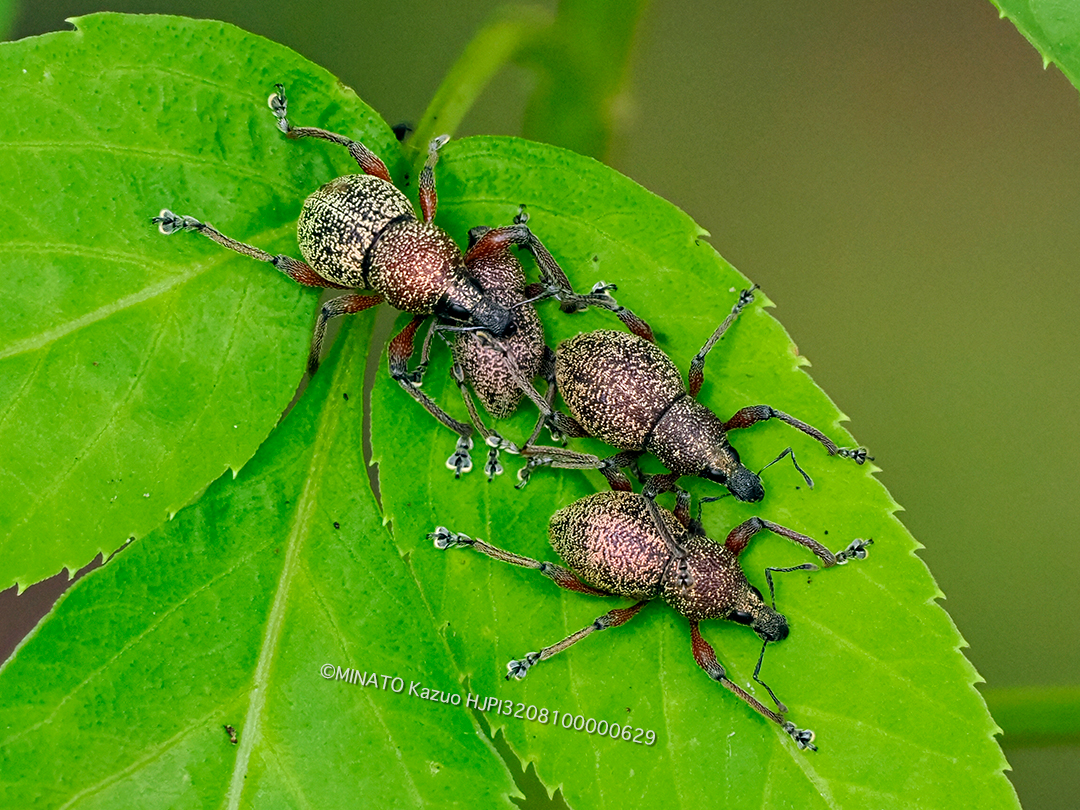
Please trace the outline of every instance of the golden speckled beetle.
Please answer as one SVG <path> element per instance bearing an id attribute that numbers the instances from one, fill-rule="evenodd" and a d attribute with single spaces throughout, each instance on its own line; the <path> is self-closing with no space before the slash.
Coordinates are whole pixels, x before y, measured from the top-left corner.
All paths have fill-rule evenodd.
<path id="1" fill-rule="evenodd" d="M 814 427 L 766 404 L 742 408 L 725 422 L 696 398 L 702 386 L 705 357 L 739 314 L 753 299 L 752 290 L 743 290 L 731 312 L 691 361 L 686 386 L 676 365 L 659 347 L 640 336 L 605 330 L 581 334 L 565 341 L 557 348 L 555 370 L 556 385 L 574 418 L 551 410 L 548 417 L 556 429 L 569 436 L 594 436 L 624 451 L 606 459 L 557 447 L 530 446 L 520 450 L 530 461 L 519 473 L 522 486 L 535 466 L 549 465 L 564 468 L 599 468 L 614 489 L 630 490 L 630 483 L 620 469 L 630 465 L 644 452 L 651 452 L 672 472 L 653 476 L 646 485 L 647 495 L 671 489 L 680 476 L 697 475 L 724 485 L 739 501 L 758 502 L 765 496 L 760 476 L 743 465 L 726 434 L 769 419 L 778 419 L 815 438 L 832 454 L 862 462 L 867 458 L 865 449 L 842 449 Z M 810 486 L 813 481 L 795 464 Z M 779 458 L 792 453 L 789 447 Z"/>
<path id="2" fill-rule="evenodd" d="M 271 264 L 297 282 L 307 286 L 346 290 L 372 290 L 374 295 L 349 292 L 323 303 L 315 326 L 307 366 L 309 374 L 317 370 L 328 320 L 362 311 L 383 302 L 417 316 L 388 344 L 390 374 L 439 421 L 459 434 L 458 448 L 450 463 L 460 472 L 472 469 L 467 450 L 471 445 L 472 427 L 451 417 L 419 389 L 422 371 L 407 371 L 417 328 L 431 314 L 464 329 L 482 329 L 496 338 L 511 338 L 519 327 L 519 310 L 485 288 L 480 277 L 485 263 L 516 260 L 510 253 L 511 246 L 523 247 L 533 255 L 543 277 L 534 298 L 557 297 L 567 313 L 598 305 L 623 316 L 620 306 L 598 286 L 591 295 L 575 295 L 564 272 L 524 222 L 485 231 L 464 257 L 448 234 L 433 224 L 437 206 L 434 171 L 439 149 L 448 141 L 447 135 L 432 140 L 419 182 L 419 197 L 422 219 L 418 219 L 407 196 L 392 184 L 386 165 L 362 143 L 319 128 L 291 126 L 287 118 L 287 101 L 281 84 L 268 100 L 280 130 L 291 139 L 311 137 L 345 146 L 365 174 L 337 177 L 306 198 L 296 226 L 302 261 L 283 255 L 275 255 L 228 237 L 194 217 L 178 215 L 166 209 L 152 220 L 164 234 L 193 230 L 234 251 Z"/>
<path id="3" fill-rule="evenodd" d="M 758 677 L 766 644 L 787 638 L 789 630 L 786 618 L 765 602 L 761 593 L 747 581 L 737 558 L 757 532 L 766 529 L 811 550 L 826 568 L 866 557 L 870 540 L 856 539 L 844 550 L 835 554 L 808 536 L 760 518 L 750 518 L 731 531 L 723 545 L 705 536 L 699 520 L 689 520 L 689 495 L 681 490 L 674 512 L 659 508 L 642 495 L 620 491 L 606 491 L 587 496 L 555 512 L 549 523 L 549 542 L 569 568 L 521 556 L 439 526 L 429 537 L 440 550 L 464 545 L 502 562 L 536 570 L 564 589 L 602 596 L 619 595 L 636 601 L 632 606 L 609 611 L 584 628 L 547 647 L 508 663 L 508 678 L 524 678 L 529 669 L 597 631 L 625 624 L 651 600 L 660 598 L 689 620 L 693 657 L 702 669 L 761 715 L 779 724 L 801 747 L 815 750 L 812 731 L 799 729 L 783 717 L 787 709 Z M 728 678 L 711 645 L 699 634 L 699 621 L 725 619 L 751 627 L 764 643 L 753 678 L 768 690 L 778 709 L 769 709 Z M 693 584 L 685 588 L 676 571 L 675 561 L 660 525 L 684 548 Z M 773 572 L 817 569 L 813 563 L 793 567 L 765 569 L 771 591 Z"/>

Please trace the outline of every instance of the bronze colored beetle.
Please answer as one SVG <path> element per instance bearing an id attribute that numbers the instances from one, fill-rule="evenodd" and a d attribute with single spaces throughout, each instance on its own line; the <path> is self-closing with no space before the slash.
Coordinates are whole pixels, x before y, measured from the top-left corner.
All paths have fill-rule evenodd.
<path id="1" fill-rule="evenodd" d="M 302 261 L 283 255 L 274 255 L 228 237 L 194 217 L 178 215 L 166 209 L 152 220 L 165 235 L 184 230 L 197 232 L 232 250 L 270 264 L 302 285 L 343 290 L 366 289 L 375 294 L 348 292 L 323 304 L 315 326 L 307 366 L 309 374 L 317 370 L 328 320 L 362 311 L 385 301 L 395 308 L 417 315 L 388 345 L 391 376 L 441 422 L 459 434 L 458 448 L 449 463 L 460 473 L 472 467 L 468 454 L 473 427 L 450 416 L 419 389 L 422 371 L 407 371 L 418 326 L 431 314 L 465 328 L 481 328 L 497 338 L 511 338 L 518 328 L 519 308 L 502 302 L 481 283 L 485 262 L 517 262 L 510 253 L 511 246 L 523 247 L 534 256 L 543 278 L 534 298 L 557 297 L 564 311 L 578 311 L 594 304 L 620 313 L 621 309 L 602 288 L 590 295 L 576 295 L 562 269 L 524 222 L 485 231 L 464 257 L 448 234 L 433 224 L 437 206 L 434 172 L 438 151 L 448 140 L 446 135 L 433 140 L 418 184 L 422 221 L 416 217 L 408 197 L 392 184 L 386 165 L 362 143 L 319 128 L 291 126 L 287 118 L 287 101 L 281 84 L 268 100 L 280 130 L 291 139 L 311 137 L 346 146 L 365 174 L 336 177 L 306 198 L 298 220 L 297 231 Z"/>
<path id="2" fill-rule="evenodd" d="M 771 418 L 779 419 L 818 440 L 830 452 L 863 463 L 867 457 L 864 449 L 842 449 L 814 427 L 766 404 L 743 408 L 725 421 L 696 399 L 703 382 L 704 357 L 753 298 L 752 289 L 743 291 L 732 311 L 691 361 L 687 387 L 676 364 L 652 342 L 640 336 L 605 330 L 580 334 L 561 343 L 556 352 L 555 376 L 557 387 L 574 418 L 552 410 L 548 418 L 559 431 L 570 436 L 594 436 L 624 451 L 606 459 L 557 447 L 530 446 L 521 451 L 530 461 L 518 474 L 523 486 L 535 466 L 600 469 L 614 489 L 630 490 L 630 483 L 621 471 L 645 452 L 651 452 L 672 472 L 651 477 L 645 488 L 649 496 L 671 489 L 682 475 L 697 475 L 724 485 L 740 501 L 757 502 L 765 495 L 759 474 L 744 466 L 726 434 Z M 811 487 L 813 481 L 795 464 Z M 792 453 L 789 447 L 779 458 Z"/>
<path id="3" fill-rule="evenodd" d="M 698 521 L 689 520 L 689 496 L 681 491 L 674 513 L 656 506 L 654 501 L 638 494 L 614 490 L 592 494 L 556 512 L 549 522 L 549 542 L 570 568 L 521 556 L 439 526 L 429 537 L 440 550 L 465 545 L 497 560 L 538 571 L 564 589 L 602 596 L 617 595 L 636 600 L 632 606 L 609 611 L 591 624 L 556 643 L 508 663 L 508 677 L 523 678 L 532 666 L 562 651 L 596 631 L 625 624 L 650 601 L 659 597 L 689 620 L 693 655 L 701 668 L 764 717 L 779 724 L 802 748 L 814 749 L 813 733 L 783 719 L 787 709 L 758 677 L 761 657 L 753 676 L 775 700 L 778 711 L 772 711 L 728 678 L 711 645 L 701 636 L 698 626 L 702 620 L 725 619 L 751 627 L 765 643 L 786 639 L 789 630 L 786 618 L 765 602 L 760 592 L 747 581 L 737 558 L 757 532 L 764 528 L 810 549 L 826 568 L 867 557 L 866 547 L 873 541 L 857 539 L 836 555 L 810 537 L 754 516 L 731 531 L 723 545 L 706 537 Z M 683 549 L 692 584 L 688 587 L 682 584 L 666 533 Z M 816 566 L 809 563 L 791 568 L 766 570 L 769 582 L 774 571 L 813 570 Z"/>

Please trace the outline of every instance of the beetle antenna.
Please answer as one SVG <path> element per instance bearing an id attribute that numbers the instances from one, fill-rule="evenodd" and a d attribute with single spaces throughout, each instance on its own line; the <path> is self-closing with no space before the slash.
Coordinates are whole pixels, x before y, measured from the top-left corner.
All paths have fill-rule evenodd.
<path id="1" fill-rule="evenodd" d="M 753 680 L 764 687 L 776 705 L 780 714 L 787 714 L 788 708 L 776 696 L 771 687 L 759 678 L 759 675 L 768 641 L 764 641 L 758 661 L 753 674 Z"/>
<path id="2" fill-rule="evenodd" d="M 730 496 L 730 492 L 723 495 L 717 496 L 708 496 L 699 498 L 698 505 L 697 515 L 688 528 L 691 533 L 698 534 L 704 534 L 702 519 L 703 504 L 718 501 Z"/>
<path id="3" fill-rule="evenodd" d="M 763 467 L 758 473 L 759 476 L 763 472 L 786 456 L 790 456 L 792 463 L 795 468 L 802 476 L 810 489 L 813 489 L 814 485 L 812 478 L 798 465 L 792 448 L 788 447 L 774 459 Z"/>
<path id="4" fill-rule="evenodd" d="M 818 570 L 818 566 L 812 563 L 805 563 L 797 566 L 782 568 L 770 567 L 765 569 L 766 578 L 770 593 L 770 597 L 773 609 L 775 610 L 775 601 L 774 586 L 772 576 L 773 572 L 783 573 L 804 570 Z"/>

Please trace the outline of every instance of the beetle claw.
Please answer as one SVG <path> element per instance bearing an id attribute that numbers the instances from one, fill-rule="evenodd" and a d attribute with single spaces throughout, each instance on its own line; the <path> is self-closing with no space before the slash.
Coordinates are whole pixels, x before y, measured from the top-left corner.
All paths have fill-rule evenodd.
<path id="1" fill-rule="evenodd" d="M 783 723 L 783 730 L 791 735 L 800 750 L 805 750 L 818 751 L 818 747 L 812 743 L 815 737 L 814 731 L 807 729 L 798 729 L 791 721 Z"/>
<path id="2" fill-rule="evenodd" d="M 455 477 L 459 478 L 462 474 L 470 472 L 472 468 L 472 461 L 469 452 L 473 446 L 473 442 L 471 438 L 463 437 L 459 437 L 454 453 L 447 460 L 446 465 L 448 468 L 455 471 Z"/>
<path id="3" fill-rule="evenodd" d="M 861 539 L 857 538 L 851 542 L 847 548 L 835 554 L 837 563 L 842 565 L 852 559 L 865 559 L 868 555 L 867 547 L 873 543 L 873 539 Z"/>
<path id="4" fill-rule="evenodd" d="M 540 655 L 538 652 L 529 652 L 522 660 L 511 660 L 507 665 L 508 672 L 506 678 L 508 680 L 512 677 L 515 679 L 520 680 L 525 677 L 529 669 L 539 661 Z"/>

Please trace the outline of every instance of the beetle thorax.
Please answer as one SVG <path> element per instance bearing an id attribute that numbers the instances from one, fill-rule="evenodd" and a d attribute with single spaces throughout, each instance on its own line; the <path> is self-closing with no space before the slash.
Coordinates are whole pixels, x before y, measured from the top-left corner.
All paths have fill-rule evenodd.
<path id="1" fill-rule="evenodd" d="M 390 305 L 399 310 L 415 314 L 431 314 L 448 289 L 469 286 L 464 274 L 464 261 L 456 245 L 445 232 L 435 226 L 414 219 L 391 224 L 386 228 L 372 249 L 367 270 L 367 277 L 370 288 L 382 294 Z"/>
<path id="2" fill-rule="evenodd" d="M 727 440 L 722 421 L 708 408 L 690 397 L 686 396 L 672 404 L 654 428 L 644 449 L 654 454 L 671 471 L 680 475 L 700 475 L 703 471 L 717 466 L 725 472 L 734 464 L 739 463 Z"/>
<path id="3" fill-rule="evenodd" d="M 742 570 L 737 557 L 724 546 L 706 537 L 698 535 L 688 535 L 684 542 L 687 552 L 687 564 L 693 581 L 689 588 L 681 589 L 677 583 L 677 572 L 674 566 L 669 566 L 661 588 L 661 597 L 677 611 L 693 621 L 726 618 L 733 610 L 740 609 L 753 594 Z"/>

